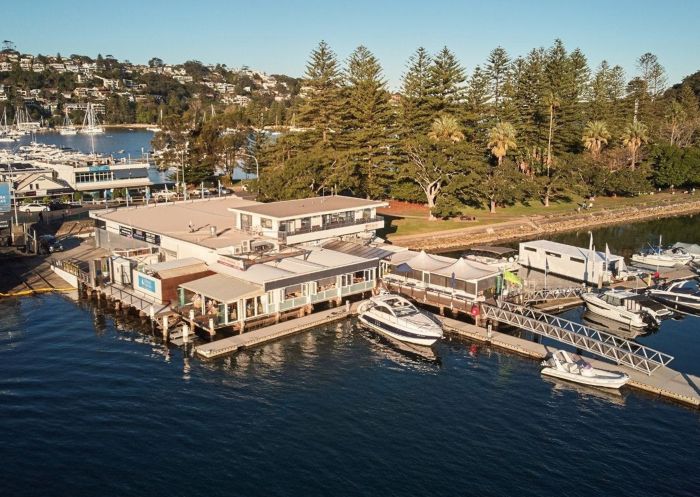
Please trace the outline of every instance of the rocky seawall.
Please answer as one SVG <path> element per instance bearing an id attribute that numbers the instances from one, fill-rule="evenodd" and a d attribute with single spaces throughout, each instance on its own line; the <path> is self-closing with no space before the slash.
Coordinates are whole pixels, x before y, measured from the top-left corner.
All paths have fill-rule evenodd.
<path id="1" fill-rule="evenodd" d="M 576 213 L 568 215 L 533 216 L 500 223 L 414 235 L 390 237 L 390 243 L 416 250 L 422 249 L 437 252 L 454 250 L 480 244 L 491 244 L 508 241 L 546 237 L 547 234 L 578 230 L 616 224 L 631 223 L 646 220 L 692 214 L 700 211 L 700 200 L 687 200 L 647 206 L 642 205 L 617 209 L 606 209 L 589 213 Z"/>

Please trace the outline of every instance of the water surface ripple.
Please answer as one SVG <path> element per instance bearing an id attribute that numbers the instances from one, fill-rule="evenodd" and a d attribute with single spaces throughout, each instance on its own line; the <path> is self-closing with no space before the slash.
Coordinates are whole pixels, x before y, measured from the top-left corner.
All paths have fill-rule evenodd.
<path id="1" fill-rule="evenodd" d="M 698 412 L 640 394 L 607 395 L 541 379 L 537 363 L 483 347 L 472 357 L 467 342 L 447 340 L 437 346 L 437 361 L 403 354 L 348 320 L 215 362 L 200 362 L 110 317 L 99 316 L 90 305 L 77 305 L 60 296 L 0 301 L 0 472 L 5 496 L 209 496 L 355 496 L 552 495 L 632 495 L 697 496 L 699 488 L 700 426 Z"/>

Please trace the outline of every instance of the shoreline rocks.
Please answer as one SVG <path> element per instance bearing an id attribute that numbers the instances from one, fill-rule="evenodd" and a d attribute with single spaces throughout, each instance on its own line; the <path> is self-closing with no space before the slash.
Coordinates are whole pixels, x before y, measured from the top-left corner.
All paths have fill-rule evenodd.
<path id="1" fill-rule="evenodd" d="M 468 247 L 472 245 L 525 239 L 548 234 L 600 227 L 610 225 L 691 214 L 700 212 L 700 200 L 662 205 L 628 207 L 617 209 L 607 209 L 590 213 L 577 213 L 569 215 L 524 217 L 520 219 L 483 226 L 477 226 L 424 234 L 390 237 L 389 242 L 416 250 L 428 250 L 436 252 L 444 252 Z"/>

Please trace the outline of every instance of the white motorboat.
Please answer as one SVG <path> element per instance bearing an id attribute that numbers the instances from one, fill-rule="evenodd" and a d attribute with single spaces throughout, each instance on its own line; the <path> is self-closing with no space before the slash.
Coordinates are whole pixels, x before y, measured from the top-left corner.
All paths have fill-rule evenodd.
<path id="1" fill-rule="evenodd" d="M 650 288 L 647 292 L 649 296 L 665 305 L 674 307 L 681 311 L 697 313 L 700 309 L 700 290 L 698 287 L 697 282 L 693 282 L 688 280 L 683 280 L 669 283 L 656 288 Z"/>
<path id="2" fill-rule="evenodd" d="M 563 379 L 582 384 L 599 387 L 618 389 L 624 385 L 629 381 L 629 377 L 626 373 L 602 370 L 593 367 L 587 362 L 580 357 L 563 350 L 557 350 L 547 359 L 540 364 L 544 367 L 541 371 L 542 374 Z"/>
<path id="3" fill-rule="evenodd" d="M 361 304 L 358 310 L 360 321 L 370 328 L 397 340 L 423 346 L 430 346 L 443 336 L 442 327 L 438 320 L 419 310 L 410 301 L 399 295 L 387 293 L 376 296 Z"/>
<path id="4" fill-rule="evenodd" d="M 590 312 L 594 313 L 634 328 L 644 328 L 658 326 L 661 319 L 670 317 L 674 314 L 664 306 L 647 297 L 628 291 L 610 290 L 602 293 L 590 292 L 581 296 Z"/>
<path id="5" fill-rule="evenodd" d="M 508 247 L 492 246 L 474 246 L 466 250 L 461 256 L 468 261 L 473 261 L 493 267 L 500 271 L 507 270 L 516 270 L 520 267 L 517 262 L 519 256 L 518 249 Z"/>
<path id="6" fill-rule="evenodd" d="M 689 263 L 693 260 L 693 256 L 688 253 L 682 246 L 676 246 L 664 249 L 662 246 L 662 239 L 660 235 L 658 247 L 651 247 L 647 250 L 644 250 L 632 256 L 632 261 L 646 266 L 659 267 L 673 267 L 679 265 L 684 265 Z"/>
<path id="7" fill-rule="evenodd" d="M 693 260 L 693 257 L 680 247 L 665 249 L 656 249 L 642 252 L 632 255 L 632 260 L 633 262 L 647 266 L 656 267 L 673 267 L 687 264 Z"/>

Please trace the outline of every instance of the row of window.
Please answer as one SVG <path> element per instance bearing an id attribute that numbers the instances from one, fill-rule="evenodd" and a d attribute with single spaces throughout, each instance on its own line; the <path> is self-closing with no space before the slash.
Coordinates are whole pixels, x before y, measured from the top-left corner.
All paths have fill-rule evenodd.
<path id="1" fill-rule="evenodd" d="M 114 181 L 113 171 L 101 171 L 99 172 L 84 172 L 76 173 L 76 183 L 90 183 L 95 182 Z"/>
<path id="2" fill-rule="evenodd" d="M 341 286 L 346 287 L 358 283 L 370 281 L 374 279 L 374 269 L 368 269 L 341 275 Z M 289 300 L 308 295 L 308 284 L 299 284 L 283 288 L 283 300 Z M 316 293 L 337 287 L 337 277 L 333 276 L 316 281 Z"/>

